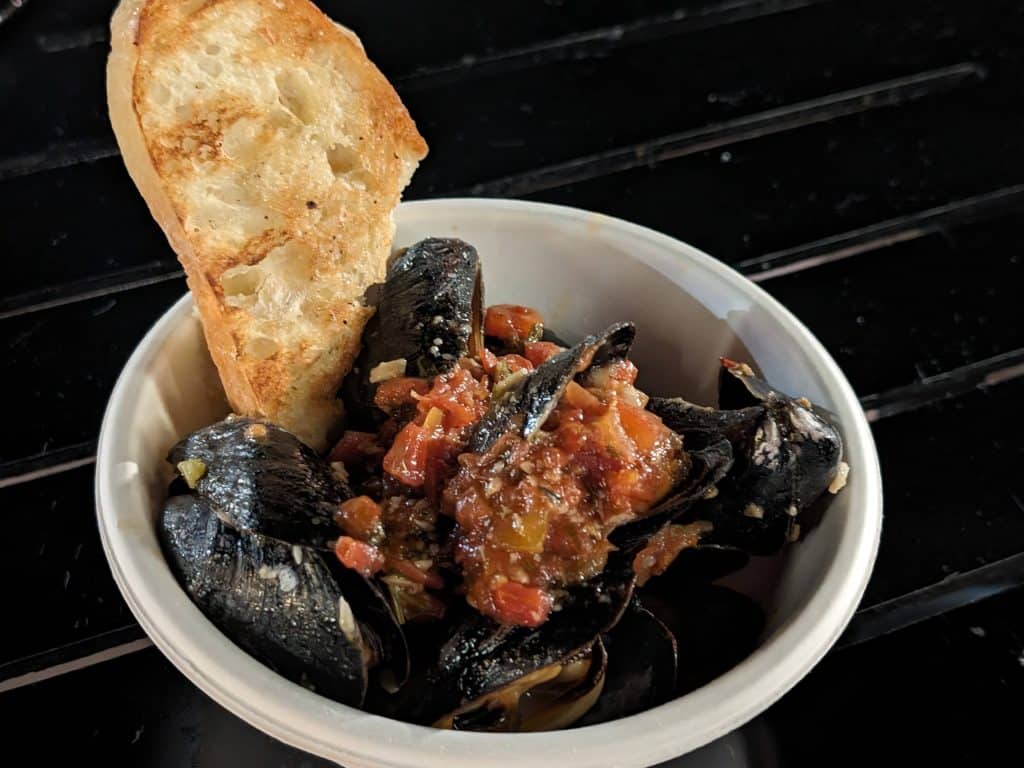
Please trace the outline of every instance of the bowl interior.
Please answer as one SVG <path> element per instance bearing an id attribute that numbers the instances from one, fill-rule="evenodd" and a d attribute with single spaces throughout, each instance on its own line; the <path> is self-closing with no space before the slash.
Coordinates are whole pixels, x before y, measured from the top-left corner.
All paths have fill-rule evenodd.
<path id="1" fill-rule="evenodd" d="M 832 360 L 806 330 L 762 291 L 697 251 L 661 235 L 599 215 L 568 209 L 507 201 L 438 201 L 402 205 L 394 244 L 399 248 L 427 236 L 459 236 L 477 247 L 483 262 L 487 303 L 523 303 L 540 309 L 551 328 L 570 341 L 620 320 L 633 320 L 639 328 L 633 356 L 640 369 L 640 386 L 653 395 L 680 395 L 699 403 L 714 404 L 719 356 L 748 361 L 780 389 L 808 397 L 837 415 L 852 468 L 848 488 L 835 499 L 820 525 L 795 547 L 771 579 L 769 624 L 760 648 L 748 660 L 704 688 L 649 712 L 608 724 L 550 734 L 504 736 L 442 733 L 375 717 L 326 700 L 284 680 L 240 651 L 207 622 L 175 583 L 160 552 L 153 526 L 172 469 L 163 461 L 169 447 L 185 434 L 224 415 L 228 409 L 189 299 L 185 296 L 151 331 L 127 365 L 111 399 L 102 432 L 97 469 L 97 497 L 100 528 L 112 569 L 131 609 L 158 646 L 199 686 L 233 712 L 282 740 L 349 765 L 469 765 L 486 754 L 491 764 L 554 764 L 585 765 L 645 765 L 698 747 L 760 712 L 805 674 L 836 638 L 858 602 L 875 555 L 881 517 L 877 458 L 857 400 Z"/>

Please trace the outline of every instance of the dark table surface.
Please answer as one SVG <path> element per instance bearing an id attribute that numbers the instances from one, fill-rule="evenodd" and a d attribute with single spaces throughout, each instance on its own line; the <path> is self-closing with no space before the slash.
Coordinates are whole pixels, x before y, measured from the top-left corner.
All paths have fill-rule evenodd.
<path id="1" fill-rule="evenodd" d="M 898 756 L 940 764 L 985 764 L 1014 753 L 1024 680 L 1024 386 L 1020 212 L 1024 209 L 1024 12 L 1018 2 L 757 0 L 585 2 L 530 0 L 503 3 L 325 0 L 321 7 L 361 35 L 371 56 L 396 85 L 432 149 L 405 197 L 468 195 L 511 196 L 575 205 L 636 221 L 688 241 L 758 281 L 809 326 L 842 365 L 872 420 L 885 480 L 886 521 L 878 564 L 860 610 L 838 647 L 797 687 L 758 719 L 679 765 L 829 765 Z M 209 701 L 151 647 L 118 595 L 102 553 L 93 517 L 92 464 L 99 421 L 114 378 L 147 328 L 185 289 L 176 261 L 123 168 L 106 115 L 103 78 L 112 0 L 0 0 L 0 246 L 4 267 L 0 291 L 0 379 L 8 408 L 0 448 L 0 569 L 6 602 L 0 640 L 0 719 L 5 757 L 29 748 L 35 762 L 88 757 L 136 765 L 318 765 L 322 762 L 272 741 Z"/>

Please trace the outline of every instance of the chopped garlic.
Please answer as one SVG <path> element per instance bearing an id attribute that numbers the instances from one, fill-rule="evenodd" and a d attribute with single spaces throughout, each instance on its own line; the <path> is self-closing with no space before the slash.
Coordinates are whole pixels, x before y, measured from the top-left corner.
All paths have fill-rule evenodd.
<path id="1" fill-rule="evenodd" d="M 445 414 L 443 410 L 437 407 L 431 407 L 424 420 L 423 428 L 427 430 L 432 430 L 443 425 Z"/>
<path id="2" fill-rule="evenodd" d="M 338 622 L 339 628 L 352 645 L 356 645 L 360 642 L 361 636 L 354 615 L 350 606 L 343 596 L 338 598 Z"/>
<path id="3" fill-rule="evenodd" d="M 347 470 L 343 462 L 331 462 L 330 466 L 333 473 L 342 483 L 348 483 L 349 477 Z"/>
<path id="4" fill-rule="evenodd" d="M 262 440 L 266 438 L 268 433 L 266 425 L 258 422 L 254 422 L 246 427 L 245 432 L 246 437 L 252 440 Z"/>
<path id="5" fill-rule="evenodd" d="M 206 473 L 207 467 L 203 461 L 196 459 L 185 459 L 177 464 L 177 469 L 184 479 L 190 489 L 195 489 L 198 482 Z"/>
<path id="6" fill-rule="evenodd" d="M 504 395 L 518 386 L 528 375 L 524 369 L 519 369 L 498 380 L 495 384 L 492 390 L 491 400 L 495 402 L 501 399 Z"/>
<path id="7" fill-rule="evenodd" d="M 406 371 L 407 363 L 405 357 L 383 362 L 374 367 L 369 374 L 369 379 L 370 383 L 374 384 L 386 381 L 404 375 Z"/>
<path id="8" fill-rule="evenodd" d="M 833 494 L 838 494 L 846 485 L 850 469 L 849 465 L 844 461 L 840 461 L 837 468 L 836 474 L 828 487 L 828 491 Z"/>
<path id="9" fill-rule="evenodd" d="M 756 519 L 763 519 L 764 515 L 764 509 L 760 506 L 754 503 L 749 503 L 746 507 L 743 512 L 745 516 Z"/>

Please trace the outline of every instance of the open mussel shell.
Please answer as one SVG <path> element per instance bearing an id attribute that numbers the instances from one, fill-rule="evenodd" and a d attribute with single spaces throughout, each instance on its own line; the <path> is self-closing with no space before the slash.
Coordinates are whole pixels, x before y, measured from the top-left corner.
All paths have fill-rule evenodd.
<path id="1" fill-rule="evenodd" d="M 423 724 L 448 724 L 453 727 L 468 728 L 475 722 L 480 727 L 495 727 L 496 718 L 484 718 L 481 709 L 494 708 L 503 697 L 494 695 L 525 679 L 530 687 L 551 681 L 550 672 L 556 667 L 563 667 L 591 649 L 600 636 L 619 621 L 633 593 L 634 578 L 627 559 L 613 555 L 606 570 L 586 583 L 569 588 L 559 600 L 559 607 L 544 624 L 535 629 L 498 624 L 475 611 L 468 610 L 434 655 L 410 677 L 409 683 L 391 697 L 375 697 L 373 707 L 378 713 Z M 462 717 L 472 712 L 478 713 L 472 717 Z"/>
<path id="2" fill-rule="evenodd" d="M 719 434 L 699 430 L 684 434 L 684 446 L 689 462 L 689 469 L 680 484 L 644 516 L 619 527 L 610 533 L 609 540 L 624 552 L 635 553 L 660 529 L 685 515 L 696 505 L 702 504 L 708 496 L 717 493 L 717 487 L 733 466 L 732 446 L 728 440 Z"/>
<path id="3" fill-rule="evenodd" d="M 624 717 L 658 706 L 673 697 L 676 687 L 677 648 L 675 638 L 665 625 L 641 604 L 635 595 L 633 600 L 619 621 L 603 638 L 609 658 L 603 689 L 595 704 L 577 723 L 581 726 L 592 725 Z"/>
<path id="4" fill-rule="evenodd" d="M 389 374 L 428 378 L 453 370 L 462 356 L 477 354 L 482 349 L 483 291 L 480 261 L 476 249 L 462 240 L 451 238 L 427 238 L 398 253 L 389 266 L 385 283 L 377 288 L 377 310 L 364 329 L 362 349 L 342 388 L 351 425 L 370 426 L 380 415 L 372 405 L 376 387 L 374 371 L 382 364 L 392 364 L 401 369 Z"/>
<path id="5" fill-rule="evenodd" d="M 226 525 L 203 499 L 193 495 L 171 497 L 166 503 L 159 520 L 159 538 L 172 571 L 194 603 L 227 637 L 263 663 L 289 679 L 340 702 L 357 707 L 362 704 L 367 684 L 367 665 L 373 655 L 366 628 L 360 624 L 320 553 L 310 548 L 288 545 L 258 535 L 242 533 Z"/>
<path id="6" fill-rule="evenodd" d="M 327 561 L 332 574 L 342 593 L 353 607 L 356 615 L 362 624 L 372 630 L 364 633 L 364 639 L 371 650 L 374 662 L 371 677 L 382 689 L 393 691 L 405 683 L 409 677 L 411 664 L 409 648 L 402 626 L 397 620 L 390 602 L 376 580 L 365 578 L 360 574 L 344 566 L 333 557 L 328 556 Z"/>
<path id="7" fill-rule="evenodd" d="M 597 639 L 591 647 L 574 656 L 535 671 L 475 700 L 455 712 L 447 714 L 431 725 L 444 729 L 501 732 L 532 732 L 563 729 L 575 723 L 595 706 L 604 688 L 608 657 L 601 639 Z"/>
<path id="8" fill-rule="evenodd" d="M 676 695 L 683 695 L 712 681 L 745 659 L 756 649 L 765 625 L 764 612 L 755 601 L 743 594 L 720 585 L 698 584 L 675 579 L 671 571 L 653 579 L 641 590 L 640 596 L 644 606 L 662 621 L 676 639 L 678 656 Z"/>
<path id="9" fill-rule="evenodd" d="M 324 460 L 292 434 L 268 421 L 233 416 L 215 424 L 198 430 L 171 448 L 168 459 L 183 474 L 189 473 L 195 491 L 217 515 L 237 530 L 264 535 L 285 543 L 324 549 L 330 549 L 338 535 L 332 516 L 340 504 L 352 494 Z"/>
<path id="10" fill-rule="evenodd" d="M 517 430 L 523 437 L 527 437 L 541 427 L 574 377 L 592 366 L 599 366 L 617 358 L 627 357 L 635 335 L 635 326 L 630 323 L 618 323 L 549 358 L 502 395 L 476 425 L 468 443 L 467 452 L 482 453 L 489 449 L 500 437 L 512 430 Z"/>

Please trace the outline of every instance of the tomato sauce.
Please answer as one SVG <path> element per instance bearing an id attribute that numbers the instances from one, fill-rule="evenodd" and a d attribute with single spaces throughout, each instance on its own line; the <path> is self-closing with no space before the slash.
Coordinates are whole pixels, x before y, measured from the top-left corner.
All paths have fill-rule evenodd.
<path id="1" fill-rule="evenodd" d="M 616 386 L 590 389 L 573 382 L 537 436 L 527 440 L 509 433 L 484 455 L 463 454 L 459 458 L 459 471 L 446 485 L 442 507 L 458 524 L 453 560 L 462 567 L 469 604 L 500 622 L 536 627 L 546 619 L 558 588 L 583 581 L 603 571 L 611 546 L 606 536 L 616 527 L 643 514 L 678 482 L 687 466 L 681 438 L 662 424 L 660 419 L 620 398 Z"/>
<path id="2" fill-rule="evenodd" d="M 537 340 L 543 328 L 541 315 L 526 307 L 499 305 L 487 310 L 485 329 L 503 354 L 484 348 L 477 359 L 462 359 L 454 370 L 431 380 L 401 377 L 379 383 L 374 404 L 388 416 L 376 433 L 347 431 L 331 454 L 366 492 L 343 503 L 335 518 L 342 533 L 335 551 L 343 564 L 366 575 L 381 574 L 404 621 L 443 615 L 444 603 L 433 591 L 452 584 L 478 610 L 502 623 L 531 627 L 540 626 L 557 606 L 559 591 L 602 572 L 612 547 L 606 538 L 614 528 L 645 513 L 683 477 L 689 464 L 680 438 L 645 408 L 646 396 L 634 387 L 637 370 L 628 360 L 611 363 L 570 384 L 540 431 L 527 440 L 514 433 L 506 434 L 485 455 L 464 452 L 474 425 L 487 411 L 494 395 L 560 351 L 561 346 Z"/>

